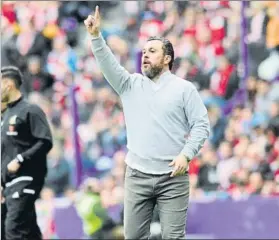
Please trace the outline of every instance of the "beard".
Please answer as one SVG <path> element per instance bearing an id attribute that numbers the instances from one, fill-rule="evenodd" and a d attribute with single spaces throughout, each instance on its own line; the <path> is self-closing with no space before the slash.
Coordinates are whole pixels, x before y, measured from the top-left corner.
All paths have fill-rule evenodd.
<path id="1" fill-rule="evenodd" d="M 1 84 L 1 103 L 7 102 L 9 101 L 10 89 L 7 85 L 2 85 L 2 82 Z"/>
<path id="2" fill-rule="evenodd" d="M 8 92 L 3 89 L 1 89 L 1 103 L 3 103 L 8 102 L 9 98 L 9 94 L 6 93 Z"/>
<path id="3" fill-rule="evenodd" d="M 2 95 L 1 98 L 1 103 L 5 103 L 8 102 L 9 98 L 6 94 L 6 96 L 4 95 Z"/>
<path id="4" fill-rule="evenodd" d="M 163 63 L 158 64 L 160 65 L 155 65 L 155 66 L 151 64 L 149 64 L 149 67 L 145 69 L 146 68 L 142 67 L 142 73 L 147 77 L 151 79 L 153 79 L 159 75 L 162 71 L 164 67 Z"/>

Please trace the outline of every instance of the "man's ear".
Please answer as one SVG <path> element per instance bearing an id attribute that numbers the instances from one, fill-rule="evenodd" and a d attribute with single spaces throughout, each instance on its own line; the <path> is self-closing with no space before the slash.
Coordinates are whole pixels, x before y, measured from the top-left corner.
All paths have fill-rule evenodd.
<path id="1" fill-rule="evenodd" d="M 169 55 L 165 55 L 164 63 L 167 64 L 169 64 L 171 61 L 171 56 Z"/>

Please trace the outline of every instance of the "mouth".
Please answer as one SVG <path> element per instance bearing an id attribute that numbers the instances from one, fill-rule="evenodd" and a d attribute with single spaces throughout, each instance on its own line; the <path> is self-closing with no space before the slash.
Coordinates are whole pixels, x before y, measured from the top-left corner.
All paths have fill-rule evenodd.
<path id="1" fill-rule="evenodd" d="M 146 60 L 144 62 L 143 60 L 143 65 L 147 65 L 151 63 L 150 62 Z"/>

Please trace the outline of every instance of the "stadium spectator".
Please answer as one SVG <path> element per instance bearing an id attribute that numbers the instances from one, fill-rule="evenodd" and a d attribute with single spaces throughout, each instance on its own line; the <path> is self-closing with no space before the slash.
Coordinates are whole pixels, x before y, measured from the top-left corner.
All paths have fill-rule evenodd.
<path id="1" fill-rule="evenodd" d="M 13 36 L 9 40 L 6 45 L 6 48 L 4 48 L 4 53 L 8 60 L 10 65 L 18 66 L 23 72 L 25 71 L 27 66 L 26 64 L 29 57 L 35 55 L 39 55 L 44 59 L 47 49 L 46 40 L 42 34 L 35 29 L 34 22 L 29 16 L 30 19 L 25 19 L 18 23 L 18 32 L 15 32 Z"/>
<path id="2" fill-rule="evenodd" d="M 23 90 L 27 95 L 31 93 L 32 92 L 39 92 L 51 98 L 53 92 L 52 87 L 54 81 L 51 75 L 50 75 L 43 71 L 40 57 L 36 56 L 33 56 L 28 59 L 27 64 L 27 70 L 24 75 L 24 77 L 26 80 L 24 83 Z"/>
<path id="3" fill-rule="evenodd" d="M 199 169 L 197 187 L 201 189 L 205 192 L 212 192 L 217 190 L 219 185 L 219 182 L 217 174 L 217 164 L 218 160 L 216 155 L 214 151 L 212 150 L 208 150 L 203 153 L 202 164 Z"/>
<path id="4" fill-rule="evenodd" d="M 48 156 L 48 171 L 45 182 L 45 186 L 53 190 L 56 195 L 58 196 L 62 194 L 70 184 L 70 171 L 68 162 L 64 159 L 63 154 L 62 156 L 61 146 L 57 143 L 50 152 Z"/>

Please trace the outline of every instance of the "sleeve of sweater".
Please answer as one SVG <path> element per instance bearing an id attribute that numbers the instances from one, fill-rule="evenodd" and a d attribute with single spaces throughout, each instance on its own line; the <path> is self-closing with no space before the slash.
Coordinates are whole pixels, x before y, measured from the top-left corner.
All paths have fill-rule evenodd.
<path id="1" fill-rule="evenodd" d="M 129 73 L 125 68 L 121 66 L 119 62 L 116 59 L 111 50 L 107 45 L 105 41 L 102 36 L 102 35 L 98 36 L 100 37 L 92 38 L 92 43 L 91 48 L 94 56 L 101 71 L 106 79 L 118 94 L 120 95 L 131 88 L 131 85 L 134 78 L 134 75 Z"/>

